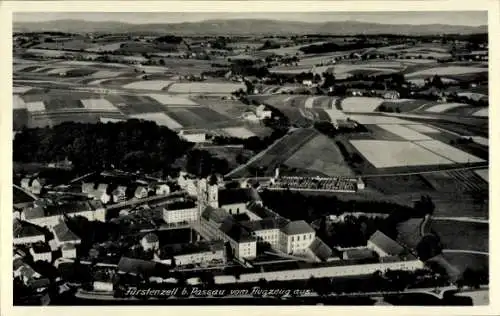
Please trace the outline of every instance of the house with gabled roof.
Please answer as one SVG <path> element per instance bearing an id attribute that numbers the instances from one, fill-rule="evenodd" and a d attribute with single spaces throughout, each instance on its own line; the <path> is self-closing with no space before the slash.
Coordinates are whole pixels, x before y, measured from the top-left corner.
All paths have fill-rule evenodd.
<path id="1" fill-rule="evenodd" d="M 396 256 L 401 254 L 405 251 L 404 247 L 386 235 L 382 232 L 378 230 L 371 236 L 367 243 L 367 247 L 375 252 L 381 257 Z"/>

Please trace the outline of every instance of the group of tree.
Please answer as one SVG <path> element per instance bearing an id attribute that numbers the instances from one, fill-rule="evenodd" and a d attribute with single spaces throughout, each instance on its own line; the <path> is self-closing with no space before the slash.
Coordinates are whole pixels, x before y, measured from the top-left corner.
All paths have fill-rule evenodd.
<path id="1" fill-rule="evenodd" d="M 220 158 L 212 156 L 208 151 L 204 150 L 195 149 L 188 152 L 186 159 L 185 169 L 188 173 L 202 177 L 206 177 L 210 175 L 215 173 L 220 174 L 225 174 L 230 171 L 229 164 L 227 160 Z"/>
<path id="2" fill-rule="evenodd" d="M 382 43 L 372 43 L 374 42 L 359 40 L 361 41 L 347 43 L 343 43 L 340 45 L 333 42 L 328 42 L 320 44 L 314 44 L 302 47 L 300 49 L 303 53 L 308 54 L 316 54 L 332 52 L 337 51 L 344 51 L 359 50 L 367 48 L 372 47 L 382 46 Z"/>
<path id="3" fill-rule="evenodd" d="M 282 191 L 276 191 L 264 190 L 261 194 L 264 204 L 279 214 L 291 220 L 304 220 L 311 222 L 327 215 L 339 215 L 350 212 L 375 213 L 383 213 L 387 214 L 402 213 L 411 215 L 416 213 L 413 208 L 406 206 L 384 201 L 342 200 L 335 196 L 311 195 L 286 190 Z"/>
<path id="4" fill-rule="evenodd" d="M 138 171 L 151 172 L 161 170 L 168 171 L 177 158 L 184 156 L 194 145 L 181 139 L 176 133 L 166 127 L 162 127 L 151 121 L 141 121 L 134 119 L 125 122 L 98 124 L 67 122 L 51 127 L 26 129 L 17 134 L 13 142 L 13 160 L 20 162 L 40 162 L 45 163 L 63 160 L 67 157 L 72 162 L 76 169 L 82 172 L 94 171 L 103 168 L 115 167 L 128 171 Z"/>

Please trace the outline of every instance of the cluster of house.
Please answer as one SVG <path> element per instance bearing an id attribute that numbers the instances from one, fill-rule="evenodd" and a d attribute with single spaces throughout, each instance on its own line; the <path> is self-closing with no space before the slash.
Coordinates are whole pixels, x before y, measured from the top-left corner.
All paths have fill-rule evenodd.
<path id="1" fill-rule="evenodd" d="M 266 108 L 266 106 L 261 104 L 256 107 L 255 107 L 254 111 L 251 111 L 243 113 L 243 118 L 246 120 L 254 122 L 262 120 L 266 118 L 271 118 L 272 116 L 272 111 Z"/>
<path id="2" fill-rule="evenodd" d="M 83 182 L 81 186 L 81 192 L 93 199 L 101 201 L 103 204 L 114 203 L 119 203 L 132 198 L 141 199 L 154 195 L 166 195 L 170 193 L 170 188 L 168 184 L 160 182 L 146 182 L 139 181 L 137 183 L 126 185 L 117 185 L 99 182 Z"/>
<path id="3" fill-rule="evenodd" d="M 371 89 L 373 90 L 367 89 L 349 89 L 345 92 L 349 95 L 356 96 L 374 96 L 381 97 L 385 99 L 398 99 L 401 97 L 400 96 L 399 92 L 392 90 L 385 90 Z"/>
<path id="4" fill-rule="evenodd" d="M 51 226 L 42 227 L 31 222 L 22 220 L 15 218 L 13 222 L 13 242 L 15 251 L 14 262 L 14 277 L 19 277 L 26 286 L 31 287 L 42 288 L 41 284 L 45 284 L 44 278 L 31 267 L 30 262 L 34 263 L 41 261 L 52 263 L 54 259 L 53 254 L 56 251 L 60 251 L 63 258 L 71 259 L 75 259 L 77 256 L 76 246 L 81 243 L 81 239 L 69 229 L 65 221 L 59 218 L 56 224 Z M 28 253 L 31 257 L 31 260 L 26 260 Z M 55 237 L 49 240 L 50 233 Z"/>

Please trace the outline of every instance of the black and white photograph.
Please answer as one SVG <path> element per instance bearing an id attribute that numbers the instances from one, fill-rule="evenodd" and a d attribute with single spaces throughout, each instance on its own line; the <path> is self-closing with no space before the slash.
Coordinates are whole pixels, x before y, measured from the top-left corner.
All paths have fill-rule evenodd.
<path id="1" fill-rule="evenodd" d="M 12 292 L 14 306 L 188 306 L 219 305 L 277 306 L 282 305 L 341 306 L 486 306 L 490 305 L 489 184 L 489 54 L 488 11 L 376 11 L 258 12 L 224 12 L 222 6 L 218 12 L 12 12 Z"/>

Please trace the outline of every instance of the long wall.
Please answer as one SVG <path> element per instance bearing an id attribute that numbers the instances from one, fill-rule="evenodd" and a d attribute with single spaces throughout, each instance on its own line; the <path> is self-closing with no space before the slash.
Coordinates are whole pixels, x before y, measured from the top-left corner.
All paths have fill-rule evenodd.
<path id="1" fill-rule="evenodd" d="M 241 274 L 238 280 L 233 276 L 215 276 L 215 283 L 218 284 L 256 282 L 262 278 L 266 279 L 268 281 L 280 281 L 309 279 L 312 275 L 317 278 L 330 277 L 353 276 L 360 275 L 371 274 L 379 270 L 383 272 L 387 270 L 403 270 L 412 271 L 424 268 L 424 263 L 419 260 L 414 260 L 410 261 L 406 261 L 383 263 L 368 264 L 325 267 L 310 269 L 287 270 L 259 273 Z"/>

